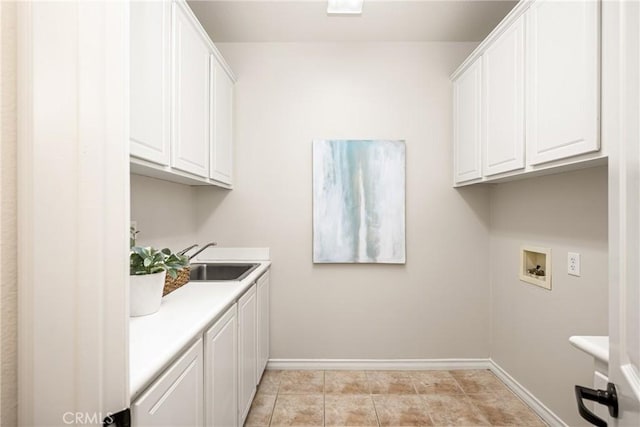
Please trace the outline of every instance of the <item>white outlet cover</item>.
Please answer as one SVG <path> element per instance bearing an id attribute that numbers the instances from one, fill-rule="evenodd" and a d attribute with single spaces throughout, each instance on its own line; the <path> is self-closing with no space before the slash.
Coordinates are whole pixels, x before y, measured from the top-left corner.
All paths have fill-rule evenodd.
<path id="1" fill-rule="evenodd" d="M 580 276 L 580 254 L 578 253 L 569 252 L 568 255 L 568 267 L 567 265 L 569 275 L 578 276 Z"/>

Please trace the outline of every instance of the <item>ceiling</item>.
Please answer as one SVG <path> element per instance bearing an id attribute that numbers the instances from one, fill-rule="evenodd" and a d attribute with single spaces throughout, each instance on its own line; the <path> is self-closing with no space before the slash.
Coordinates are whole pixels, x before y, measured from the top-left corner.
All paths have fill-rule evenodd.
<path id="1" fill-rule="evenodd" d="M 365 0 L 362 16 L 330 16 L 326 15 L 327 1 L 310 0 L 189 0 L 189 4 L 214 42 L 353 42 L 376 41 L 481 41 L 513 7 L 518 1 L 512 0 Z"/>

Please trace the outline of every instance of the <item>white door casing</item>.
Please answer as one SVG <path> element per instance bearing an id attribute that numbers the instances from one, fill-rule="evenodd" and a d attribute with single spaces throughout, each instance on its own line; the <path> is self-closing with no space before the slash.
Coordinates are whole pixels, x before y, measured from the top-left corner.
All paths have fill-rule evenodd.
<path id="1" fill-rule="evenodd" d="M 609 381 L 615 384 L 618 396 L 619 414 L 617 418 L 609 418 L 609 426 L 632 427 L 640 426 L 640 107 L 640 3 L 633 1 L 603 2 L 603 27 L 611 30 L 603 41 L 604 66 L 603 117 L 603 135 L 612 145 L 609 161 L 609 239 L 610 261 L 609 330 L 610 338 Z"/>
<path id="2" fill-rule="evenodd" d="M 77 424 L 102 425 L 103 418 L 129 406 L 128 375 L 128 320 L 129 132 L 128 74 L 129 70 L 129 10 L 127 2 L 20 2 L 18 14 L 18 201 L 19 337 L 19 425 L 63 425 L 71 420 Z"/>

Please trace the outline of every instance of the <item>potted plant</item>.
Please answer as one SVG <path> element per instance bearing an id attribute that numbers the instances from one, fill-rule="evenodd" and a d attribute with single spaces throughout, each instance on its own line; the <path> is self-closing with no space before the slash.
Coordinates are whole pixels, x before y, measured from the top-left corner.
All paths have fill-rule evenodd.
<path id="1" fill-rule="evenodd" d="M 167 248 L 160 250 L 149 247 L 132 246 L 130 253 L 130 316 L 142 316 L 155 313 L 160 309 L 166 275 L 176 278 L 179 271 L 190 264 L 187 257 L 174 254 Z M 135 245 L 135 232 L 133 229 L 131 243 Z"/>

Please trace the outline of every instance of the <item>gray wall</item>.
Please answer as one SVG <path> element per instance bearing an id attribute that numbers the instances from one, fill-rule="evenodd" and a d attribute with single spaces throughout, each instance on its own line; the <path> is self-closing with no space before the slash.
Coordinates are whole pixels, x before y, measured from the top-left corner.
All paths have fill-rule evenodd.
<path id="1" fill-rule="evenodd" d="M 222 246 L 272 247 L 272 358 L 492 358 L 570 425 L 584 424 L 576 414 L 572 385 L 591 383 L 591 360 L 566 342 L 573 334 L 607 334 L 607 187 L 606 167 L 488 186 L 474 186 L 457 190 L 451 189 L 451 88 L 448 76 L 476 45 L 472 43 L 309 44 L 221 44 L 223 54 L 239 77 L 236 89 L 235 190 L 193 188 L 132 175 L 132 217 L 142 231 L 140 242 L 179 249 L 193 241 L 217 240 Z M 375 265 L 312 265 L 311 142 L 314 138 L 383 138 L 407 140 L 407 264 L 403 266 Z M 553 290 L 549 291 L 518 281 L 519 249 L 523 243 L 553 248 Z M 582 276 L 577 278 L 566 275 L 567 251 L 582 253 Z"/>
<path id="2" fill-rule="evenodd" d="M 130 189 L 131 193 L 131 220 L 137 222 L 137 227 L 140 232 L 137 239 L 137 245 L 149 245 L 159 248 L 168 247 L 175 251 L 182 249 L 196 242 L 195 210 L 196 206 L 194 195 L 195 189 L 192 187 L 137 175 L 131 175 Z"/>
<path id="3" fill-rule="evenodd" d="M 494 360 L 566 422 L 570 425 L 588 425 L 577 414 L 573 384 L 592 385 L 593 362 L 591 358 L 571 346 L 567 339 L 572 335 L 608 335 L 608 254 L 607 231 L 607 171 L 606 166 L 580 171 L 502 184 L 493 187 L 490 194 L 491 202 L 491 356 Z M 518 277 L 520 248 L 523 243 L 552 248 L 552 291 L 521 282 Z M 568 251 L 581 253 L 581 277 L 567 275 L 567 255 Z"/>
<path id="4" fill-rule="evenodd" d="M 489 356 L 488 196 L 485 189 L 455 191 L 451 186 L 451 119 L 452 99 L 449 75 L 477 44 L 473 43 L 423 43 L 249 44 L 220 44 L 223 54 L 239 78 L 236 88 L 236 164 L 235 190 L 229 193 L 209 188 L 196 189 L 198 234 L 216 239 L 224 246 L 270 246 L 272 251 L 272 358 L 472 358 Z M 407 265 L 313 265 L 312 256 L 311 142 L 315 138 L 358 138 L 405 139 L 407 156 L 406 220 Z"/>

